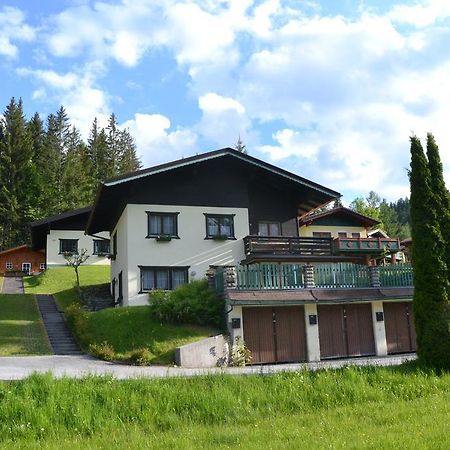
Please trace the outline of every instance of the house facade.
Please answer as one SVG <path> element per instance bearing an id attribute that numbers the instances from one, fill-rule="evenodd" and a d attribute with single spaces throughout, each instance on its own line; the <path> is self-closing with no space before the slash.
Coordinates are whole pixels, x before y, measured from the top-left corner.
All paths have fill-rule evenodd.
<path id="1" fill-rule="evenodd" d="M 45 253 L 41 251 L 34 251 L 27 245 L 22 245 L 17 247 L 5 250 L 0 253 L 0 274 L 7 275 L 10 273 L 19 273 L 34 274 L 42 272 L 46 268 L 45 257 Z"/>
<path id="2" fill-rule="evenodd" d="M 277 222 L 281 236 L 298 236 L 297 216 L 337 197 L 338 193 L 298 176 L 231 149 L 222 149 L 213 152 L 140 171 L 130 175 L 105 182 L 101 187 L 88 224 L 87 233 L 92 234 L 109 231 L 111 235 L 112 251 L 112 290 L 118 303 L 125 305 L 146 304 L 149 290 L 156 288 L 171 289 L 182 283 L 204 277 L 210 267 L 240 264 L 247 256 L 246 248 L 249 236 L 257 236 L 264 227 Z"/>
<path id="3" fill-rule="evenodd" d="M 66 262 L 64 257 L 64 253 L 75 253 L 80 251 L 85 248 L 89 257 L 84 264 L 87 265 L 108 265 L 109 261 L 108 256 L 110 252 L 109 243 L 109 233 L 100 233 L 95 236 L 90 236 L 85 234 L 85 230 L 88 218 L 92 208 L 89 207 L 63 213 L 30 223 L 32 246 L 33 250 L 44 252 L 46 267 L 65 266 Z"/>
<path id="4" fill-rule="evenodd" d="M 396 239 L 367 238 L 367 229 L 377 222 L 344 209 L 327 216 L 312 215 L 313 211 L 340 196 L 337 192 L 245 154 L 227 148 L 143 170 L 107 181 L 101 186 L 87 225 L 87 234 L 111 233 L 111 288 L 116 304 L 126 306 L 147 304 L 149 292 L 154 289 L 170 290 L 190 281 L 208 276 L 225 299 L 227 324 L 232 338 L 243 337 L 252 352 L 254 363 L 287 362 L 414 351 L 415 337 L 411 314 L 412 296 L 410 267 L 398 266 L 395 271 L 369 265 L 380 252 L 394 252 L 399 244 Z M 324 220 L 341 220 L 336 225 L 325 224 Z M 331 235 L 313 235 L 325 232 L 326 225 Z"/>

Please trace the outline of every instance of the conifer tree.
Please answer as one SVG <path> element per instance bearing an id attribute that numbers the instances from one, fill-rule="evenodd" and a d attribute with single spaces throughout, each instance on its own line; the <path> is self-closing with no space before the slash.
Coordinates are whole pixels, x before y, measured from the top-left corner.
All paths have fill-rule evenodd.
<path id="1" fill-rule="evenodd" d="M 444 250 L 445 260 L 448 271 L 448 278 L 450 282 L 450 196 L 445 184 L 443 173 L 443 167 L 439 153 L 439 149 L 432 134 L 428 132 L 427 137 L 427 155 L 430 172 L 431 188 L 433 196 L 433 206 L 437 213 L 437 217 L 442 235 L 445 240 L 445 252 Z"/>
<path id="2" fill-rule="evenodd" d="M 240 135 L 239 134 L 238 140 L 235 145 L 234 149 L 245 154 L 249 154 L 248 153 L 246 146 L 241 139 Z"/>
<path id="3" fill-rule="evenodd" d="M 4 116 L 0 124 L 0 226 L 2 234 L 0 238 L 0 248 L 4 249 L 28 241 L 27 222 L 34 219 L 32 212 L 36 174 L 32 158 L 33 154 L 33 145 L 30 131 L 27 126 L 23 110 L 21 98 L 17 103 L 13 97 L 5 110 Z"/>
<path id="4" fill-rule="evenodd" d="M 63 210 L 71 210 L 86 206 L 92 203 L 92 179 L 87 168 L 87 162 L 86 147 L 81 138 L 79 131 L 73 126 L 68 137 L 68 145 L 65 163 L 62 180 L 63 206 Z"/>
<path id="5" fill-rule="evenodd" d="M 409 174 L 411 190 L 411 197 L 410 202 L 413 246 L 412 251 L 412 257 L 414 268 L 414 316 L 417 338 L 417 351 L 419 359 L 427 365 L 437 368 L 450 368 L 449 300 L 448 295 L 449 282 L 445 260 L 445 243 L 440 228 L 432 187 L 431 172 L 420 141 L 417 137 L 413 136 L 411 140 L 411 169 Z"/>
<path id="6" fill-rule="evenodd" d="M 121 131 L 119 135 L 118 145 L 120 149 L 120 153 L 119 160 L 118 170 L 116 175 L 120 175 L 138 170 L 142 167 L 141 161 L 137 155 L 136 149 L 136 145 L 134 139 L 129 132 L 127 128 L 126 130 Z"/>

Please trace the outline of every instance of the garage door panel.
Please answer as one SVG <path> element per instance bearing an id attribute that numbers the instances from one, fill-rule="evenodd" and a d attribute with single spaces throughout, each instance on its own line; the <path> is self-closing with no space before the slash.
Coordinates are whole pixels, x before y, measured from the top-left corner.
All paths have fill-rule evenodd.
<path id="1" fill-rule="evenodd" d="M 416 339 L 416 335 L 414 319 L 413 308 L 413 303 L 411 302 L 407 304 L 407 305 L 409 316 L 408 315 L 409 321 L 410 330 L 411 342 L 411 350 L 415 352 L 417 350 Z"/>
<path id="2" fill-rule="evenodd" d="M 388 353 L 397 353 L 410 352 L 415 350 L 415 334 L 413 321 L 413 317 L 408 315 L 410 310 L 412 313 L 412 303 L 408 302 L 396 302 L 392 303 L 383 303 L 384 311 L 385 324 L 387 347 Z"/>
<path id="3" fill-rule="evenodd" d="M 319 332 L 320 348 L 322 358 L 339 357 L 343 357 L 347 355 L 344 328 L 343 306 L 339 305 L 318 305 Z"/>
<path id="4" fill-rule="evenodd" d="M 252 363 L 266 363 L 274 361 L 275 349 L 273 334 L 273 318 L 271 308 L 243 308 L 244 339 L 248 348 L 252 353 Z"/>
<path id="5" fill-rule="evenodd" d="M 304 361 L 306 358 L 306 341 L 305 332 L 304 309 L 301 305 L 291 307 L 265 307 L 257 308 L 253 307 L 243 308 L 243 316 L 244 338 L 248 348 L 252 353 L 252 363 L 256 364 L 261 363 Z"/>
<path id="6" fill-rule="evenodd" d="M 302 361 L 306 359 L 306 345 L 305 332 L 304 307 L 275 307 L 274 310 L 276 320 L 275 324 L 276 334 L 276 352 L 277 362 Z"/>
<path id="7" fill-rule="evenodd" d="M 375 355 L 375 350 L 374 336 L 373 329 L 371 304 L 353 304 L 349 305 L 345 305 L 346 325 L 348 348 L 348 356 L 360 356 Z"/>

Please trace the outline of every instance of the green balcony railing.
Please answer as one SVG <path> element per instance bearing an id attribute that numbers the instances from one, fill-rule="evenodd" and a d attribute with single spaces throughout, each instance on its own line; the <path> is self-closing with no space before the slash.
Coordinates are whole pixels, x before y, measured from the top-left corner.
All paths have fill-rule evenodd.
<path id="1" fill-rule="evenodd" d="M 299 264 L 255 264 L 246 266 L 236 266 L 236 288 L 244 290 L 290 289 L 298 289 L 304 287 L 303 272 L 303 266 Z"/>
<path id="2" fill-rule="evenodd" d="M 366 266 L 350 263 L 334 263 L 332 264 L 320 264 L 314 265 L 314 274 L 315 286 L 318 288 L 362 288 L 371 286 L 369 268 Z"/>
<path id="3" fill-rule="evenodd" d="M 411 264 L 405 263 L 406 264 L 401 264 L 385 266 L 378 266 L 379 273 L 380 283 L 382 287 L 406 287 L 413 286 L 413 272 Z"/>
<path id="4" fill-rule="evenodd" d="M 328 263 L 313 265 L 313 273 L 314 285 L 307 286 L 324 289 L 386 287 L 412 287 L 413 273 L 411 264 L 401 264 L 389 266 L 380 266 L 373 268 L 352 263 Z M 292 263 L 261 263 L 235 267 L 236 278 L 233 284 L 239 290 L 268 290 L 291 289 L 305 289 L 305 265 Z M 215 276 L 216 291 L 223 294 L 224 278 L 225 274 L 223 269 L 219 269 Z"/>

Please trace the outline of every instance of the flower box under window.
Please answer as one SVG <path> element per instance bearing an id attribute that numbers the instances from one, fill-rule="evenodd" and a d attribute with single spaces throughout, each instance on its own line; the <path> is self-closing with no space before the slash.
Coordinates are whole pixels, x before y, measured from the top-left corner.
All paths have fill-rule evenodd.
<path id="1" fill-rule="evenodd" d="M 156 236 L 156 241 L 159 242 L 168 242 L 172 240 L 172 236 L 170 235 L 160 235 Z"/>

